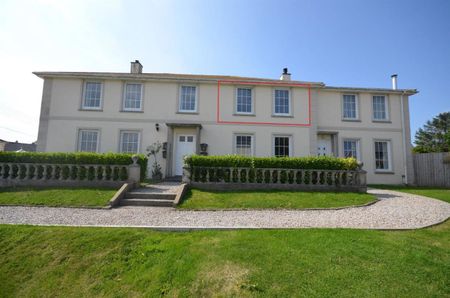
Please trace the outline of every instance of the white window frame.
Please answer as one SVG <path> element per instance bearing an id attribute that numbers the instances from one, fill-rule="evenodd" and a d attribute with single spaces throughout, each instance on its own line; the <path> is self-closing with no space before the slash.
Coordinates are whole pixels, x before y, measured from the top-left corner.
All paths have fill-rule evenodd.
<path id="1" fill-rule="evenodd" d="M 288 157 L 292 157 L 293 155 L 293 142 L 292 135 L 274 134 L 276 135 L 272 135 L 272 156 L 276 156 L 275 153 L 275 139 L 280 137 L 283 138 L 288 138 L 289 140 L 289 153 Z"/>
<path id="2" fill-rule="evenodd" d="M 342 143 L 342 153 L 344 158 L 346 157 L 345 154 L 345 142 L 356 142 L 356 155 L 357 155 L 356 159 L 359 161 L 363 160 L 362 159 L 361 156 L 360 143 L 360 139 L 350 138 L 343 138 Z"/>
<path id="3" fill-rule="evenodd" d="M 236 97 L 235 104 L 235 113 L 241 115 L 254 115 L 254 95 L 253 88 L 247 87 L 237 87 L 235 93 L 235 99 Z M 246 89 L 250 90 L 251 107 L 251 111 L 250 112 L 246 112 L 238 111 L 238 90 L 241 89 Z"/>
<path id="4" fill-rule="evenodd" d="M 141 131 L 137 130 L 120 130 L 119 145 L 119 152 L 123 153 L 127 153 L 138 154 L 141 152 Z M 137 133 L 138 137 L 137 150 L 137 152 L 124 152 L 123 149 L 123 134 L 125 133 Z"/>
<path id="5" fill-rule="evenodd" d="M 272 99 L 273 116 L 292 116 L 292 111 L 291 94 L 291 90 L 288 88 L 275 88 L 274 87 L 272 96 L 273 100 Z M 289 112 L 287 113 L 276 113 L 276 91 L 279 91 L 277 90 L 286 91 L 288 92 L 288 104 Z"/>
<path id="6" fill-rule="evenodd" d="M 342 120 L 358 120 L 360 119 L 359 106 L 359 98 L 357 94 L 345 93 L 346 94 L 342 94 L 341 99 L 342 116 Z M 355 100 L 355 117 L 345 117 L 345 96 L 354 96 Z"/>
<path id="7" fill-rule="evenodd" d="M 82 100 L 81 107 L 82 110 L 102 110 L 103 104 L 103 93 L 104 83 L 101 81 L 85 81 L 83 84 Z M 97 107 L 86 106 L 85 104 L 86 88 L 88 83 L 93 83 L 100 84 L 100 99 L 99 106 Z"/>
<path id="8" fill-rule="evenodd" d="M 379 94 L 381 95 L 372 95 L 372 121 L 379 122 L 389 121 L 390 117 L 389 108 L 389 101 L 388 96 Z M 374 99 L 374 97 L 384 97 L 385 113 L 386 118 L 375 118 Z"/>
<path id="9" fill-rule="evenodd" d="M 124 83 L 123 93 L 122 106 L 122 110 L 125 111 L 143 111 L 143 100 L 144 84 L 140 82 L 128 82 Z M 127 89 L 127 85 L 140 85 L 141 88 L 140 93 L 140 108 L 126 108 L 126 103 Z"/>
<path id="10" fill-rule="evenodd" d="M 374 140 L 373 141 L 373 145 L 374 153 L 373 151 L 374 161 L 374 166 L 375 172 L 382 172 L 380 173 L 387 172 L 391 172 L 393 171 L 392 156 L 392 152 L 391 148 L 392 144 L 391 140 L 380 139 L 376 139 Z M 387 144 L 388 164 L 389 167 L 386 169 L 377 169 L 376 164 L 376 152 L 375 143 L 377 142 L 386 142 Z"/>
<path id="11" fill-rule="evenodd" d="M 240 136 L 251 137 L 251 142 L 250 155 L 242 155 L 245 156 L 254 156 L 255 140 L 254 134 L 248 133 L 236 133 L 234 134 L 233 135 L 233 153 L 235 154 L 239 154 L 237 148 L 237 137 Z"/>
<path id="12" fill-rule="evenodd" d="M 81 128 L 83 129 L 78 129 L 77 140 L 77 152 L 94 152 L 98 153 L 99 152 L 100 136 L 100 131 L 99 129 Z M 96 151 L 81 151 L 81 149 L 82 137 L 81 139 L 82 132 L 96 132 L 97 134 L 96 147 Z"/>
<path id="13" fill-rule="evenodd" d="M 182 84 L 179 88 L 178 110 L 179 113 L 197 113 L 198 111 L 198 87 L 197 85 L 193 85 Z M 182 105 L 182 100 L 183 92 L 182 94 L 183 87 L 194 87 L 195 89 L 195 109 L 193 110 L 189 110 L 181 109 Z"/>

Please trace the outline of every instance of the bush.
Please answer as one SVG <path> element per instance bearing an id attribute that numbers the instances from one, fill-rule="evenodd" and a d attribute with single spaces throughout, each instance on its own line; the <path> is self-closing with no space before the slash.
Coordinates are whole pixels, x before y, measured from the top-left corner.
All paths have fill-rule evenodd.
<path id="1" fill-rule="evenodd" d="M 234 155 L 212 156 L 191 155 L 185 158 L 185 164 L 191 168 L 195 166 L 202 167 L 230 167 L 267 168 L 303 169 L 343 170 L 356 170 L 358 166 L 356 159 L 352 158 L 340 158 L 324 156 L 318 157 L 250 157 Z M 288 177 L 283 177 L 284 181 Z"/>
<path id="2" fill-rule="evenodd" d="M 13 152 L 0 152 L 0 162 L 23 163 L 35 163 L 58 164 L 85 164 L 108 165 L 128 165 L 132 163 L 131 154 L 115 153 L 90 153 L 86 152 L 66 153 L 52 153 L 30 152 L 23 152 L 19 153 Z M 145 179 L 146 175 L 148 158 L 142 154 L 138 154 L 139 158 L 137 162 L 140 166 L 141 172 L 141 180 Z M 123 173 L 118 174 L 123 176 Z"/>

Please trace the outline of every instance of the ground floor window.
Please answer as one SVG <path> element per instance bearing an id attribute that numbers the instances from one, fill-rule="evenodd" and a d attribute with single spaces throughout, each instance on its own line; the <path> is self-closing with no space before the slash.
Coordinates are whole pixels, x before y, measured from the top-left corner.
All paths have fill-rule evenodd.
<path id="1" fill-rule="evenodd" d="M 343 143 L 343 145 L 344 157 L 349 158 L 347 157 L 352 157 L 358 160 L 360 159 L 359 152 L 359 140 L 351 139 L 345 139 Z"/>
<path id="2" fill-rule="evenodd" d="M 235 154 L 247 156 L 249 156 L 253 155 L 253 136 L 251 135 L 236 135 L 235 138 Z"/>
<path id="3" fill-rule="evenodd" d="M 123 153 L 138 153 L 139 151 L 140 133 L 136 131 L 121 131 L 120 142 L 120 151 Z"/>
<path id="4" fill-rule="evenodd" d="M 289 136 L 274 136 L 273 142 L 274 146 L 274 156 L 279 157 L 287 157 L 291 156 L 292 152 L 291 147 L 291 137 Z"/>
<path id="5" fill-rule="evenodd" d="M 99 132 L 98 130 L 94 130 L 82 129 L 84 130 L 79 130 L 78 141 L 78 151 L 85 152 L 97 152 L 98 150 Z"/>
<path id="6" fill-rule="evenodd" d="M 391 170 L 391 166 L 390 145 L 390 141 L 375 141 L 374 146 L 375 144 L 375 160 L 376 170 Z"/>

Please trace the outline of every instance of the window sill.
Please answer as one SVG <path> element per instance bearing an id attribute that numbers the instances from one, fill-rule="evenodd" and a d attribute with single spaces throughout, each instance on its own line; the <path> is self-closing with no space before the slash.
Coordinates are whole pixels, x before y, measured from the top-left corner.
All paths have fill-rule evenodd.
<path id="1" fill-rule="evenodd" d="M 392 121 L 388 120 L 378 120 L 372 119 L 372 122 L 375 123 L 392 123 Z"/>
<path id="2" fill-rule="evenodd" d="M 346 122 L 361 122 L 361 120 L 359 119 L 350 119 L 342 118 L 341 121 Z"/>
<path id="3" fill-rule="evenodd" d="M 277 118 L 293 118 L 295 117 L 289 114 L 284 115 L 282 114 L 272 114 L 272 117 Z"/>
<path id="4" fill-rule="evenodd" d="M 200 113 L 193 111 L 194 112 L 184 111 L 177 111 L 176 114 L 186 114 L 197 115 Z"/>
<path id="5" fill-rule="evenodd" d="M 252 117 L 257 116 L 253 113 L 234 113 L 233 116 L 254 116 Z"/>
<path id="6" fill-rule="evenodd" d="M 77 110 L 80 111 L 86 111 L 99 112 L 103 112 L 103 109 L 93 109 L 85 108 L 81 108 Z"/>
<path id="7" fill-rule="evenodd" d="M 378 170 L 377 172 L 377 170 L 373 172 L 376 174 L 387 174 L 391 175 L 396 173 L 393 171 L 389 171 L 391 170 L 387 171 L 382 171 Z"/>
<path id="8" fill-rule="evenodd" d="M 118 112 L 125 113 L 144 113 L 144 111 L 140 110 L 121 110 Z"/>

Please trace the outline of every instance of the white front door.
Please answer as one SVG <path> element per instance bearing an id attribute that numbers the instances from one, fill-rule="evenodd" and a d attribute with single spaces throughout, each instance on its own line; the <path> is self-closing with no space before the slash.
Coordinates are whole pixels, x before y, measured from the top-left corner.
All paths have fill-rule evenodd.
<path id="1" fill-rule="evenodd" d="M 175 167 L 175 175 L 182 175 L 183 171 L 184 160 L 183 160 L 186 155 L 190 155 L 195 153 L 196 144 L 194 135 L 178 135 L 176 141 Z"/>
<path id="2" fill-rule="evenodd" d="M 317 142 L 318 149 L 317 150 L 317 155 L 320 156 L 330 156 L 332 155 L 331 148 L 331 140 L 329 139 L 318 139 Z"/>

